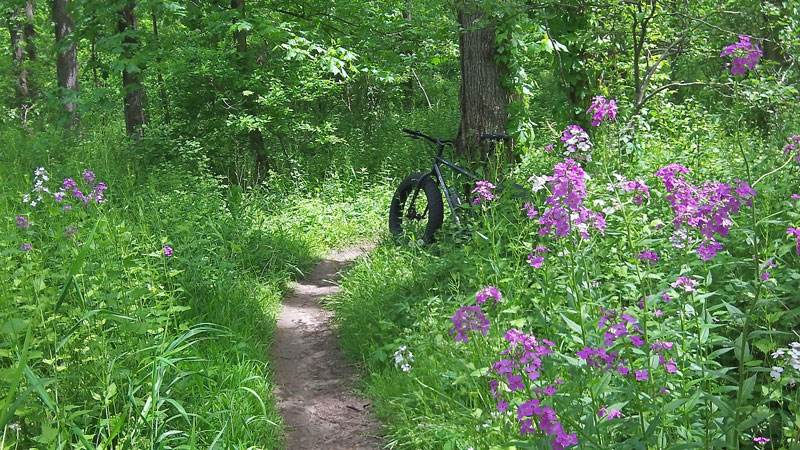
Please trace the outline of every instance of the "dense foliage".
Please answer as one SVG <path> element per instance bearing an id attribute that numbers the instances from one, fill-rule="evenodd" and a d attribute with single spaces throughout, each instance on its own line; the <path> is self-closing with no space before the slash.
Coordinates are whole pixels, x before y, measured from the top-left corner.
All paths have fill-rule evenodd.
<path id="1" fill-rule="evenodd" d="M 402 125 L 452 139 L 459 129 L 459 78 L 477 65 L 461 64 L 458 42 L 475 29 L 459 29 L 459 14 L 476 7 L 476 30 L 490 29 L 508 106 L 506 131 L 513 136 L 513 152 L 488 161 L 455 160 L 484 178 L 463 190 L 478 196 L 467 213 L 466 233 L 447 220 L 434 245 L 419 245 L 415 235 L 385 240 L 345 277 L 345 294 L 332 300 L 345 349 L 366 369 L 366 392 L 376 399 L 390 448 L 800 448 L 799 254 L 800 122 L 797 117 L 800 43 L 800 5 L 795 1 L 468 1 L 102 0 L 1 0 L 0 23 L 11 38 L 0 53 L 0 434 L 0 448 L 276 448 L 283 427 L 272 398 L 269 350 L 276 312 L 289 280 L 302 275 L 326 249 L 381 237 L 392 191 L 407 174 L 429 169 L 430 152 L 401 138 Z M 529 184 L 529 198 L 521 199 L 493 187 L 508 179 Z"/>

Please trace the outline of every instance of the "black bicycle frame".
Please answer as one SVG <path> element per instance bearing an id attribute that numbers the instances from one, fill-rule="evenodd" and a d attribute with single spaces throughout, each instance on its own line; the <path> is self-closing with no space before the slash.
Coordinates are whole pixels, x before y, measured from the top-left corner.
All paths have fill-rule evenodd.
<path id="1" fill-rule="evenodd" d="M 440 144 L 439 153 L 434 158 L 432 170 L 421 177 L 413 194 L 410 205 L 413 205 L 420 191 L 424 179 L 435 175 L 439 185 L 442 189 L 443 193 L 456 224 L 461 225 L 460 219 L 456 213 L 456 207 L 460 205 L 455 204 L 451 191 L 446 182 L 442 173 L 440 165 L 444 165 L 461 174 L 475 180 L 479 180 L 478 176 L 445 159 L 440 156 L 445 144 Z M 422 216 L 427 212 L 427 207 Z"/>

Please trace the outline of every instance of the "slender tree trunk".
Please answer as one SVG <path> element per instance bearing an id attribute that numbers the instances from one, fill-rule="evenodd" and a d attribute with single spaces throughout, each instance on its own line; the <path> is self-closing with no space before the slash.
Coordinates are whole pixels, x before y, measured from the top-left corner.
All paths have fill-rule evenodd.
<path id="1" fill-rule="evenodd" d="M 461 118 L 456 143 L 456 152 L 474 161 L 487 161 L 490 155 L 488 150 L 489 146 L 480 139 L 481 134 L 504 132 L 509 116 L 506 110 L 512 94 L 502 85 L 502 81 L 508 70 L 496 62 L 495 31 L 493 26 L 484 23 L 484 13 L 474 0 L 463 2 L 458 11 L 458 21 L 461 28 L 459 44 L 461 67 L 460 106 Z M 510 142 L 507 149 L 509 157 L 512 153 Z"/>
<path id="2" fill-rule="evenodd" d="M 267 154 L 262 131 L 258 129 L 253 129 L 248 131 L 248 139 L 256 167 L 257 177 L 260 178 L 270 167 L 270 159 Z M 237 57 L 239 61 L 240 72 L 245 76 L 249 71 L 249 61 L 247 58 L 247 33 L 245 29 L 235 31 L 233 36 L 236 47 Z M 246 18 L 245 0 L 231 0 L 231 9 L 237 12 L 238 18 L 233 21 L 235 23 Z M 256 114 L 256 110 L 255 105 L 252 100 L 252 96 L 247 96 L 243 106 L 248 113 L 252 114 Z"/>
<path id="3" fill-rule="evenodd" d="M 9 30 L 14 72 L 16 80 L 17 102 L 17 106 L 19 110 L 19 118 L 24 127 L 27 123 L 27 116 L 31 106 L 31 96 L 28 78 L 28 71 L 25 65 L 26 55 L 23 30 L 24 26 L 22 19 L 22 12 L 18 7 L 10 13 L 7 18 L 7 25 Z"/>
<path id="4" fill-rule="evenodd" d="M 159 85 L 159 95 L 164 116 L 165 123 L 170 124 L 171 120 L 168 99 L 163 76 L 161 69 L 162 58 L 161 55 L 162 48 L 161 47 L 158 29 L 158 21 L 154 9 L 151 13 L 154 37 L 159 46 L 158 55 L 156 59 L 158 66 L 157 80 Z"/>
<path id="5" fill-rule="evenodd" d="M 142 136 L 144 119 L 143 102 L 143 89 L 140 78 L 140 70 L 130 70 L 127 66 L 123 71 L 124 112 L 127 134 L 137 139 Z M 139 39 L 133 34 L 137 29 L 137 18 L 134 11 L 136 1 L 130 1 L 120 12 L 118 27 L 119 33 L 125 33 L 123 41 L 124 57 L 130 60 L 139 47 Z"/>
<path id="6" fill-rule="evenodd" d="M 236 44 L 236 48 L 239 58 L 244 59 L 247 52 L 247 31 L 242 29 L 234 32 L 234 40 Z M 246 17 L 245 0 L 231 0 L 231 9 L 237 11 L 239 19 L 243 19 Z M 238 23 L 238 20 L 234 21 Z"/>
<path id="7" fill-rule="evenodd" d="M 57 59 L 56 64 L 58 84 L 61 94 L 63 105 L 69 117 L 66 124 L 67 128 L 75 128 L 79 123 L 79 118 L 77 110 L 78 82 L 78 71 L 77 48 L 76 44 L 70 35 L 73 31 L 74 24 L 68 10 L 71 0 L 53 0 L 53 17 L 55 24 L 55 35 L 57 51 Z"/>
<path id="8" fill-rule="evenodd" d="M 25 22 L 23 28 L 23 37 L 25 42 L 27 55 L 27 59 L 31 61 L 37 61 L 37 54 L 35 46 L 35 39 L 36 33 L 34 21 L 34 3 L 31 1 L 26 1 L 24 8 L 25 14 Z"/>

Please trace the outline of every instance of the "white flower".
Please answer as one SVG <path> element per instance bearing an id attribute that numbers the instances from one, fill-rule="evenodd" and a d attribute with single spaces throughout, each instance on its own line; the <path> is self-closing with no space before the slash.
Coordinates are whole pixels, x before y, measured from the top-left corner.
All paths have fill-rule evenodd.
<path id="1" fill-rule="evenodd" d="M 411 368 L 411 366 L 410 365 L 406 363 L 401 366 L 402 371 L 405 372 L 409 372 Z"/>
<path id="2" fill-rule="evenodd" d="M 9 425 L 9 429 L 10 429 L 18 433 L 21 429 L 21 427 L 19 424 L 15 423 Z"/>
<path id="3" fill-rule="evenodd" d="M 778 359 L 780 358 L 785 354 L 784 350 L 780 349 L 776 351 L 771 355 L 774 359 Z"/>
<path id="4" fill-rule="evenodd" d="M 545 187 L 545 185 L 549 180 L 549 176 L 542 176 L 534 175 L 527 180 L 532 183 L 532 192 L 537 192 Z"/>
<path id="5" fill-rule="evenodd" d="M 773 366 L 771 373 L 770 371 L 770 376 L 775 379 L 780 379 L 781 377 L 781 373 L 785 370 L 781 367 L 777 366 Z"/>

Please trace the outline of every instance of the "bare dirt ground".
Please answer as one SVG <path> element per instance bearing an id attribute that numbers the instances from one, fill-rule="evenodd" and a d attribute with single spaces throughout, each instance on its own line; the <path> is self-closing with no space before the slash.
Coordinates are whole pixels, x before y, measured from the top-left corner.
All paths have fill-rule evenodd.
<path id="1" fill-rule="evenodd" d="M 320 307 L 319 299 L 336 294 L 340 288 L 335 284 L 341 270 L 349 263 L 363 254 L 364 249 L 356 248 L 336 252 L 323 259 L 309 276 L 295 284 L 293 293 L 285 300 L 277 324 L 277 333 L 271 349 L 275 363 L 276 393 L 279 408 L 287 428 L 286 443 L 289 450 L 320 449 L 380 449 L 379 425 L 372 415 L 370 402 L 351 393 L 357 375 L 353 367 L 345 363 L 330 323 L 333 313 Z"/>

